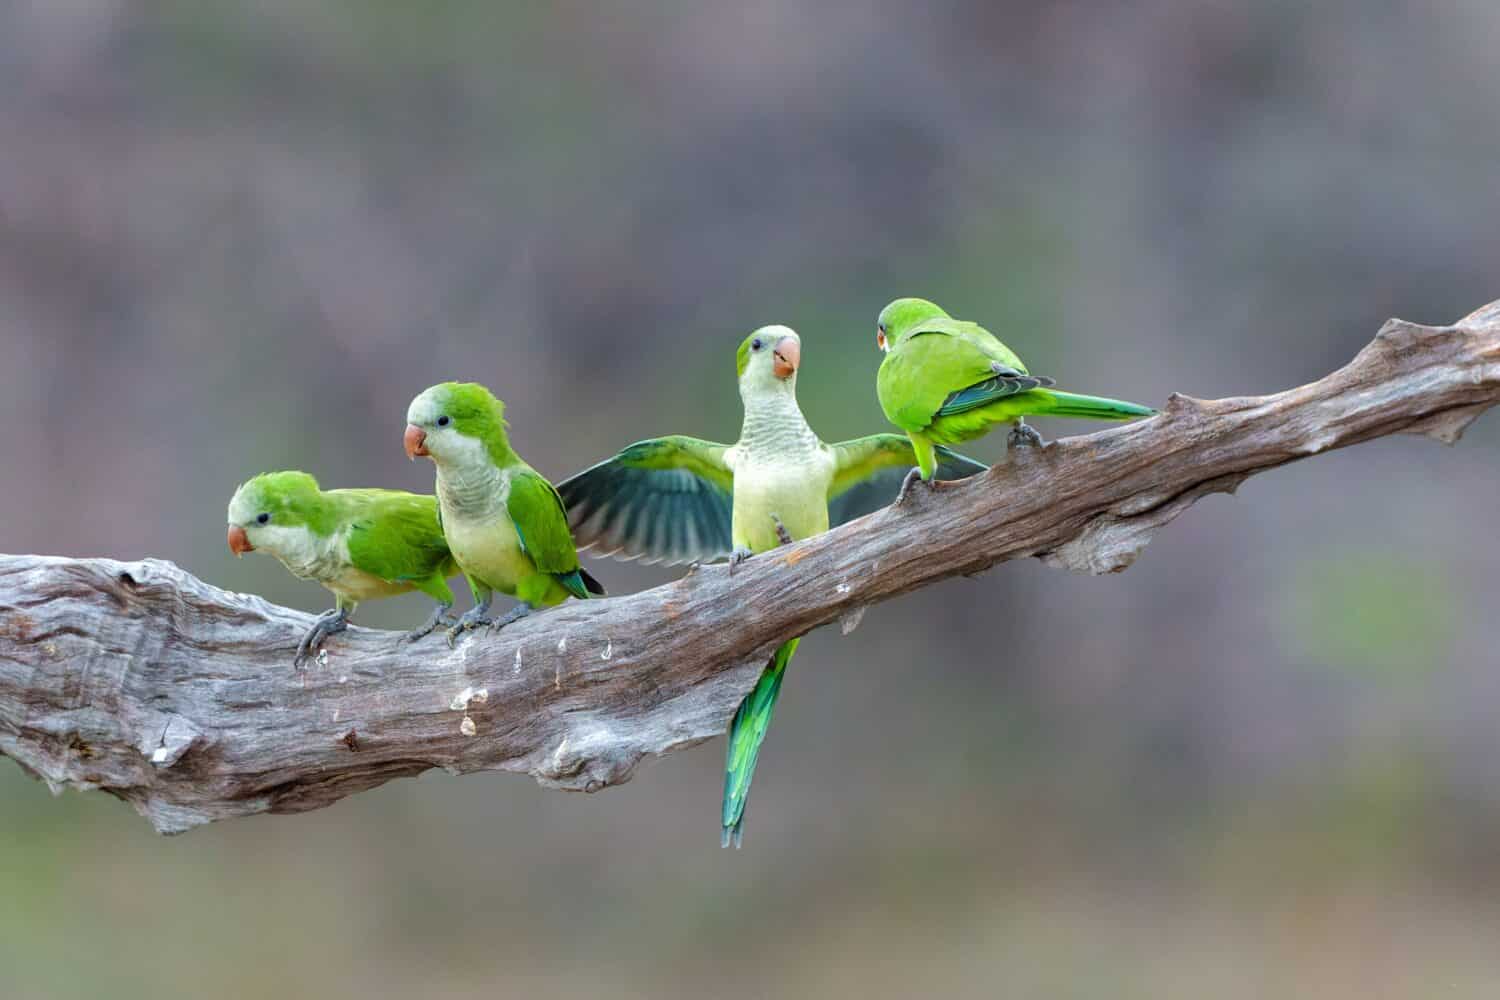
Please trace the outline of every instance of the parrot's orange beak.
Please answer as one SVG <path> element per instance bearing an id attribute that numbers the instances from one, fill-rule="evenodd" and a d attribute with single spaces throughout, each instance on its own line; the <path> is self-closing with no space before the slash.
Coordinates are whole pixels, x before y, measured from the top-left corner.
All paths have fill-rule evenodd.
<path id="1" fill-rule="evenodd" d="M 228 548 L 236 557 L 241 556 L 245 553 L 254 551 L 254 547 L 250 542 L 244 528 L 238 525 L 229 525 L 227 533 Z"/>
<path id="2" fill-rule="evenodd" d="M 778 342 L 773 351 L 773 371 L 776 377 L 784 380 L 790 378 L 797 370 L 800 364 L 800 345 L 797 340 L 787 337 Z"/>
<path id="3" fill-rule="evenodd" d="M 877 334 L 877 346 L 880 351 L 884 352 L 888 351 L 889 346 L 887 337 L 884 329 L 878 329 Z"/>
<path id="4" fill-rule="evenodd" d="M 426 434 L 420 427 L 409 424 L 405 430 L 403 441 L 406 455 L 413 460 L 417 457 L 425 457 L 431 455 L 425 446 Z"/>

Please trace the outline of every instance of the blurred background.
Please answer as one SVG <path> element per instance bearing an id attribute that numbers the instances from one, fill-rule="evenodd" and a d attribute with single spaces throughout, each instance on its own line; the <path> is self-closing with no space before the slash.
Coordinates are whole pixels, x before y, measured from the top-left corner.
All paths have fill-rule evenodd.
<path id="1" fill-rule="evenodd" d="M 327 596 L 263 557 L 234 561 L 223 545 L 224 504 L 247 475 L 283 466 L 313 470 L 325 484 L 430 488 L 431 468 L 402 458 L 405 403 L 435 380 L 480 379 L 508 400 L 517 447 L 558 479 L 638 438 L 676 432 L 732 441 L 740 420 L 730 355 L 747 330 L 780 321 L 804 333 L 801 400 L 813 426 L 830 441 L 884 428 L 874 393 L 874 314 L 897 293 L 930 296 L 989 327 L 1067 387 L 1144 401 L 1278 391 L 1349 360 L 1389 315 L 1442 325 L 1500 295 L 1500 6 L 1482 0 L 1057 2 L 638 4 L 258 0 L 18 0 L 0 15 L 0 551 L 169 558 L 215 584 L 318 612 Z M 881 606 L 852 637 L 815 633 L 794 663 L 756 781 L 743 852 L 717 847 L 722 742 L 642 765 L 634 782 L 594 797 L 543 792 L 521 775 L 424 775 L 301 817 L 255 817 L 164 840 L 117 800 L 48 791 L 0 761 L 0 964 L 7 998 L 677 996 L 1492 997 L 1500 978 L 1500 538 L 1495 531 L 1500 423 L 1491 415 L 1453 451 L 1416 438 L 1388 439 L 1265 475 L 1190 510 L 1124 575 L 1092 580 L 1020 563 Z M 366 606 L 364 624 L 406 627 L 426 606 L 410 598 Z M 669 574 L 598 562 L 597 574 L 620 592 L 664 581 Z M 1004 453 L 999 434 L 967 450 L 991 461 Z M 1043 421 L 1048 436 L 1096 428 Z"/>

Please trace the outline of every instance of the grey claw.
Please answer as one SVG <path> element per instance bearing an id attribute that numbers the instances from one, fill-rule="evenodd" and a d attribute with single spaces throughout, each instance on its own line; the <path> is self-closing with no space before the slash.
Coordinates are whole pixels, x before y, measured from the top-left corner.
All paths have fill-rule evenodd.
<path id="1" fill-rule="evenodd" d="M 463 634 L 493 624 L 492 620 L 487 617 L 482 613 L 477 615 L 473 612 L 480 609 L 473 609 L 464 615 L 451 627 L 446 632 L 447 642 L 450 649 L 455 647 L 457 641 Z"/>
<path id="2" fill-rule="evenodd" d="M 316 656 L 328 636 L 347 630 L 347 614 L 336 609 L 320 616 L 299 643 L 294 660 L 294 669 L 301 670 L 306 662 Z"/>
<path id="3" fill-rule="evenodd" d="M 489 629 L 490 634 L 498 631 L 513 623 L 522 619 L 531 614 L 533 609 L 529 603 L 521 602 L 507 614 L 492 622 Z"/>
<path id="4" fill-rule="evenodd" d="M 733 576 L 738 566 L 752 557 L 754 552 L 747 548 L 737 548 L 732 551 L 728 563 L 730 577 Z"/>
<path id="5" fill-rule="evenodd" d="M 793 544 L 794 540 L 792 536 L 779 515 L 773 513 L 770 515 L 774 524 L 779 543 L 784 546 Z"/>
<path id="6" fill-rule="evenodd" d="M 922 478 L 920 468 L 914 467 L 905 477 L 893 506 L 902 507 L 909 501 L 913 487 L 918 482 L 926 482 Z M 927 482 L 928 489 L 932 489 L 932 484 Z"/>
<path id="7" fill-rule="evenodd" d="M 430 634 L 440 626 L 455 626 L 458 620 L 450 614 L 451 605 L 438 607 L 422 626 L 408 632 L 403 636 L 405 642 L 416 642 Z"/>
<path id="8" fill-rule="evenodd" d="M 1018 420 L 1007 438 L 1009 448 L 1024 447 L 1042 447 L 1045 443 L 1041 434 L 1034 428 Z"/>

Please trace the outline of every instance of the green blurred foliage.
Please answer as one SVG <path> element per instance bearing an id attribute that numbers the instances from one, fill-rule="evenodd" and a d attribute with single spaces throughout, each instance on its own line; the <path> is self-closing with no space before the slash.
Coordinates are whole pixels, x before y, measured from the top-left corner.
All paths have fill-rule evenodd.
<path id="1" fill-rule="evenodd" d="M 1421 677 L 1450 660 L 1458 628 L 1468 612 L 1462 594 L 1441 569 L 1406 552 L 1355 551 L 1312 554 L 1291 568 L 1281 599 L 1282 628 L 1301 658 L 1317 663 L 1396 676 Z"/>

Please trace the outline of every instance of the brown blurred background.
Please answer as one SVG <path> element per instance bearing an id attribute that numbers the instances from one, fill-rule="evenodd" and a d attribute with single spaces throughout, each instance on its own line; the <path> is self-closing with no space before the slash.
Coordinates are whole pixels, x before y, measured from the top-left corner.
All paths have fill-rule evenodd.
<path id="1" fill-rule="evenodd" d="M 557 479 L 637 438 L 675 431 L 729 440 L 739 424 L 730 354 L 749 328 L 780 321 L 804 333 L 803 407 L 826 439 L 878 431 L 873 316 L 895 294 L 926 294 L 987 325 L 1067 387 L 1141 400 L 1267 392 L 1315 378 L 1350 358 L 1388 316 L 1447 323 L 1500 294 L 1500 5 L 1482 1 L 817 4 L 398 2 L 394 0 L 18 0 L 0 8 L 0 550 L 173 559 L 209 581 L 316 612 L 326 597 L 264 557 L 233 561 L 222 542 L 225 501 L 249 473 L 300 466 L 335 484 L 429 488 L 431 468 L 404 462 L 399 439 L 408 398 L 442 378 L 483 380 L 508 401 L 518 447 Z M 1491 416 L 1455 451 L 1403 437 L 1271 473 L 1184 515 L 1121 577 L 1082 579 L 1024 563 L 881 606 L 852 637 L 815 633 L 794 665 L 757 779 L 741 853 L 716 846 L 722 743 L 645 764 L 632 784 L 591 797 L 545 793 L 518 775 L 423 776 L 302 817 L 249 819 L 162 840 L 119 801 L 47 790 L 0 762 L 0 994 L 32 998 L 632 996 L 1489 997 L 1500 983 L 1500 540 L 1495 531 L 1500 425 Z M 607 562 L 593 567 L 617 591 L 669 577 Z M 365 624 L 409 624 L 421 600 L 368 605 Z M 969 450 L 998 459 L 1000 435 Z M 1048 422 L 1048 436 L 1094 428 Z"/>

